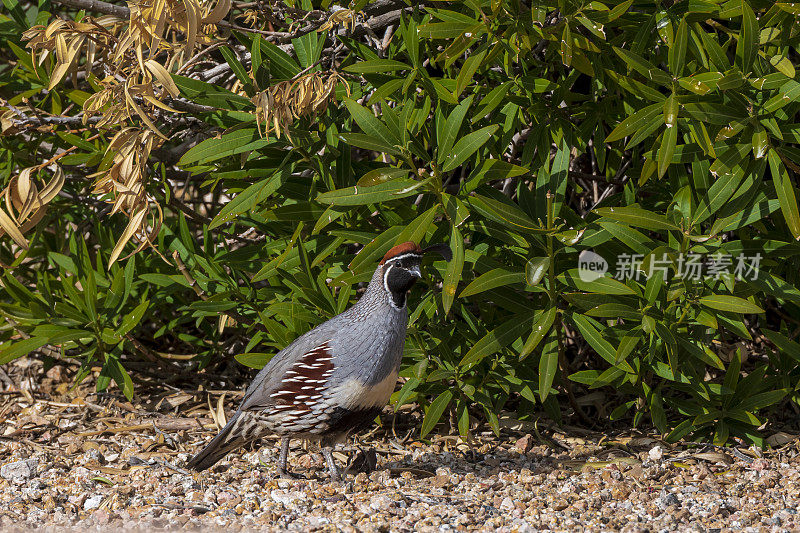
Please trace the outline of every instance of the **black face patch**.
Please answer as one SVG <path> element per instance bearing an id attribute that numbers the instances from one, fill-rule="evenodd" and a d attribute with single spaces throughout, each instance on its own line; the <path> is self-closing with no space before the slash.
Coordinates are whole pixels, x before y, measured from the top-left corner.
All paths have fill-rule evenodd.
<path id="1" fill-rule="evenodd" d="M 387 289 L 393 294 L 400 294 L 404 297 L 406 292 L 411 289 L 417 279 L 411 272 L 402 266 L 396 263 L 392 263 L 388 268 L 385 281 Z"/>

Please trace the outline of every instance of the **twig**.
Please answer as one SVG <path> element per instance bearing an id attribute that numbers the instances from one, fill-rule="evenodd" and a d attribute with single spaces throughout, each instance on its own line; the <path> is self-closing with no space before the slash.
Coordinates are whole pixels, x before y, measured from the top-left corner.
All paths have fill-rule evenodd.
<path id="1" fill-rule="evenodd" d="M 174 195 L 172 194 L 168 203 L 171 206 L 176 208 L 192 219 L 204 224 L 210 224 L 212 220 L 192 209 Z M 248 238 L 243 236 L 230 233 L 220 229 L 216 229 L 213 231 L 217 231 L 224 236 L 231 239 L 247 244 L 253 244 L 259 241 Z"/>
<path id="2" fill-rule="evenodd" d="M 124 19 L 128 19 L 130 16 L 130 9 L 126 7 L 113 4 L 99 0 L 53 0 L 57 3 L 80 9 L 111 15 Z"/>
<path id="3" fill-rule="evenodd" d="M 197 281 L 192 277 L 183 261 L 181 260 L 179 252 L 175 250 L 172 255 L 173 260 L 175 261 L 178 269 L 189 284 L 189 285 L 200 298 L 205 301 L 209 299 L 204 292 L 199 286 Z"/>
<path id="4" fill-rule="evenodd" d="M 305 26 L 293 32 L 278 32 L 261 30 L 239 26 L 226 21 L 220 21 L 217 26 L 223 28 L 256 33 L 271 37 L 275 37 L 286 42 L 317 30 L 328 20 L 335 10 L 324 11 L 316 10 L 304 13 L 306 18 L 313 14 L 317 16 L 315 20 L 311 21 Z M 372 16 L 366 23 L 371 30 L 382 29 L 398 21 L 400 13 L 406 4 L 400 0 L 379 0 L 365 8 L 367 14 Z M 99 0 L 54 0 L 55 3 L 89 11 L 112 15 L 122 19 L 130 19 L 130 9 L 126 7 Z"/>
<path id="5" fill-rule="evenodd" d="M 613 184 L 618 185 L 623 185 L 624 182 L 616 178 L 610 178 L 606 176 L 600 175 L 596 175 L 578 171 L 569 170 L 569 177 L 576 177 L 593 181 L 597 182 Z"/>
<path id="6" fill-rule="evenodd" d="M 195 113 L 200 113 L 217 111 L 219 108 L 198 104 L 184 99 L 170 98 L 168 104 L 179 111 L 183 111 Z"/>
<path id="7" fill-rule="evenodd" d="M 324 57 L 322 57 L 316 61 L 311 65 L 302 70 L 289 81 L 293 82 L 299 79 L 305 74 L 317 66 L 323 61 Z"/>
<path id="8" fill-rule="evenodd" d="M 226 43 L 222 42 L 219 42 L 211 45 L 209 47 L 205 48 L 195 55 L 188 60 L 176 70 L 175 74 L 178 75 L 185 71 L 189 66 L 191 66 L 202 57 L 207 54 L 215 50 Z"/>
<path id="9" fill-rule="evenodd" d="M 44 168 L 48 166 L 77 149 L 77 146 L 73 146 L 66 149 L 61 153 L 57 154 L 47 161 L 36 166 L 33 170 L 38 170 Z M 96 139 L 102 135 L 102 133 L 98 133 L 85 140 L 88 142 Z"/>

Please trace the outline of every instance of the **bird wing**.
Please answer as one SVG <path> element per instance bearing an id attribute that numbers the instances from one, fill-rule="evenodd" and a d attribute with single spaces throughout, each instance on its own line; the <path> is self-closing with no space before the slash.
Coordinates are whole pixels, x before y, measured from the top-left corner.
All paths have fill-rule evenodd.
<path id="1" fill-rule="evenodd" d="M 295 395 L 304 396 L 304 392 L 312 389 L 301 389 L 315 384 L 324 385 L 322 381 L 329 376 L 333 366 L 330 350 L 331 340 L 336 328 L 329 321 L 299 337 L 288 346 L 276 354 L 262 369 L 256 376 L 246 392 L 239 410 L 256 410 L 287 403 Z"/>

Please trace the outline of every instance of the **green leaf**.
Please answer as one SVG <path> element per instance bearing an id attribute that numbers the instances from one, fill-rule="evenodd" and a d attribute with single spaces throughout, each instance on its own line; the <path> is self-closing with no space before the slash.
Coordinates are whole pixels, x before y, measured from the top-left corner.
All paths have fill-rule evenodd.
<path id="1" fill-rule="evenodd" d="M 648 106 L 643 108 L 626 118 L 612 130 L 606 138 L 606 142 L 614 142 L 623 138 L 631 135 L 643 129 L 655 121 L 656 117 L 663 113 L 663 105 L 659 103 Z"/>
<path id="2" fill-rule="evenodd" d="M 419 243 L 423 241 L 434 219 L 439 212 L 440 207 L 439 203 L 435 205 L 418 216 L 405 227 L 395 241 L 395 246 L 409 241 Z"/>
<path id="3" fill-rule="evenodd" d="M 662 70 L 656 68 L 653 64 L 634 52 L 630 50 L 614 47 L 615 52 L 629 67 L 638 72 L 647 79 L 663 86 L 670 86 L 672 82 L 672 77 Z"/>
<path id="4" fill-rule="evenodd" d="M 316 201 L 325 204 L 340 206 L 348 206 L 363 205 L 384 202 L 402 198 L 419 193 L 418 189 L 425 182 L 402 178 L 398 178 L 393 180 L 368 187 L 355 186 L 326 192 L 317 196 Z"/>
<path id="5" fill-rule="evenodd" d="M 509 227 L 517 231 L 540 233 L 546 232 L 541 228 L 537 227 L 535 223 L 521 210 L 517 207 L 488 197 L 477 194 L 466 198 L 467 203 L 481 215 L 493 221 Z"/>
<path id="6" fill-rule="evenodd" d="M 261 51 L 264 57 L 269 61 L 270 67 L 270 74 L 273 78 L 280 79 L 290 79 L 299 74 L 301 70 L 297 63 L 289 55 L 274 44 L 258 36 L 260 41 Z"/>
<path id="7" fill-rule="evenodd" d="M 463 137 L 456 143 L 451 152 L 446 154 L 442 171 L 448 172 L 456 168 L 463 163 L 491 138 L 492 134 L 496 131 L 499 125 L 490 125 L 468 134 Z"/>
<path id="8" fill-rule="evenodd" d="M 420 438 L 424 438 L 435 426 L 439 421 L 455 395 L 452 390 L 448 389 L 440 394 L 430 405 L 426 411 L 420 433 Z"/>
<path id="9" fill-rule="evenodd" d="M 667 426 L 666 416 L 664 410 L 662 397 L 660 392 L 656 391 L 650 396 L 649 408 L 653 423 L 662 434 L 666 432 Z"/>
<path id="10" fill-rule="evenodd" d="M 478 32 L 484 29 L 483 24 L 474 24 L 477 20 L 470 23 L 464 22 L 441 22 L 425 24 L 419 26 L 418 31 L 419 38 L 444 39 L 451 39 L 459 37 L 466 33 L 470 33 L 474 35 Z"/>
<path id="11" fill-rule="evenodd" d="M 554 305 L 539 313 L 533 321 L 531 334 L 526 341 L 519 355 L 519 360 L 524 360 L 539 344 L 547 335 L 551 328 L 555 320 L 557 311 Z"/>
<path id="12" fill-rule="evenodd" d="M 681 21 L 675 36 L 673 44 L 669 49 L 668 56 L 668 62 L 671 73 L 676 77 L 681 77 L 685 64 L 685 59 L 688 40 L 689 29 L 684 17 Z"/>
<path id="13" fill-rule="evenodd" d="M 373 115 L 371 111 L 351 99 L 345 99 L 345 104 L 352 117 L 365 134 L 373 139 L 377 142 L 390 146 L 402 145 L 401 140 L 394 135 L 386 125 Z"/>
<path id="14" fill-rule="evenodd" d="M 3 3 L 8 10 L 15 22 L 18 28 L 25 30 L 29 29 L 29 25 L 25 16 L 25 13 L 19 4 L 18 0 L 3 0 Z"/>
<path id="15" fill-rule="evenodd" d="M 700 304 L 715 310 L 746 314 L 752 314 L 763 313 L 764 311 L 761 307 L 749 301 L 739 297 L 727 295 L 710 295 L 699 299 Z"/>
<path id="16" fill-rule="evenodd" d="M 249 211 L 262 202 L 277 190 L 286 180 L 289 176 L 289 167 L 282 166 L 271 175 L 249 186 L 245 189 L 237 194 L 230 202 L 226 204 L 214 218 L 209 225 L 209 229 L 213 229 L 221 225 L 232 221 L 241 214 Z"/>
<path id="17" fill-rule="evenodd" d="M 403 168 L 385 167 L 380 168 L 374 169 L 364 174 L 358 181 L 357 186 L 360 187 L 369 187 L 401 177 L 406 177 L 411 171 Z"/>
<path id="18" fill-rule="evenodd" d="M 539 395 L 542 402 L 546 400 L 552 386 L 558 367 L 558 342 L 555 338 L 552 342 L 548 342 L 545 346 L 539 361 L 538 374 Z"/>
<path id="19" fill-rule="evenodd" d="M 638 207 L 609 207 L 607 208 L 599 208 L 595 210 L 598 215 L 630 225 L 656 231 L 663 230 L 681 230 L 678 226 L 669 221 L 664 215 L 654 213 Z"/>
<path id="20" fill-rule="evenodd" d="M 742 18 L 742 24 L 738 39 L 736 50 L 736 56 L 739 61 L 742 72 L 746 73 L 750 72 L 754 60 L 757 54 L 759 37 L 759 25 L 754 13 L 747 0 L 741 0 Z"/>
<path id="21" fill-rule="evenodd" d="M 627 358 L 633 350 L 638 344 L 641 339 L 640 335 L 638 333 L 631 335 L 626 335 L 622 337 L 616 352 L 614 364 L 618 365 L 627 359 Z"/>
<path id="22" fill-rule="evenodd" d="M 120 326 L 117 330 L 117 335 L 123 336 L 136 326 L 138 325 L 150 305 L 149 300 L 143 300 L 140 304 L 124 317 Z"/>
<path id="23" fill-rule="evenodd" d="M 634 319 L 642 320 L 642 312 L 632 307 L 625 304 L 609 302 L 595 307 L 586 312 L 587 317 L 588 316 L 599 318 L 611 318 Z"/>
<path id="24" fill-rule="evenodd" d="M 547 273 L 550 266 L 551 261 L 550 257 L 545 256 L 530 259 L 526 265 L 525 276 L 526 283 L 531 286 L 535 286 L 538 285 Z"/>
<path id="25" fill-rule="evenodd" d="M 495 268 L 481 275 L 470 283 L 459 295 L 459 299 L 470 296 L 498 287 L 512 284 L 525 282 L 525 277 L 524 273 L 511 271 L 503 268 Z"/>
<path id="26" fill-rule="evenodd" d="M 453 225 L 451 233 L 450 246 L 453 253 L 453 258 L 448 263 L 442 289 L 442 304 L 445 315 L 449 312 L 454 299 L 459 281 L 462 279 L 462 275 L 465 254 L 463 236 L 457 227 Z"/>
<path id="27" fill-rule="evenodd" d="M 445 160 L 446 156 L 451 153 L 451 151 L 460 131 L 464 118 L 472 102 L 473 97 L 469 96 L 456 106 L 452 111 L 444 123 L 444 125 L 437 133 L 438 146 L 437 149 L 437 163 L 442 164 Z"/>
<path id="28" fill-rule="evenodd" d="M 255 128 L 243 128 L 224 134 L 218 138 L 210 138 L 203 141 L 193 147 L 184 154 L 178 162 L 178 166 L 188 166 L 194 164 L 205 164 L 226 157 L 265 146 L 269 143 L 269 139 L 262 139 Z"/>
<path id="29" fill-rule="evenodd" d="M 768 391 L 754 395 L 743 400 L 736 406 L 740 409 L 747 411 L 755 411 L 775 404 L 782 400 L 786 395 L 792 393 L 791 389 L 778 389 L 776 390 Z"/>
<path id="30" fill-rule="evenodd" d="M 129 402 L 133 397 L 133 383 L 129 375 L 117 358 L 110 358 L 107 362 L 108 372 Z"/>
<path id="31" fill-rule="evenodd" d="M 578 269 L 572 269 L 560 274 L 557 278 L 561 282 L 575 287 L 580 290 L 598 294 L 617 295 L 636 295 L 635 291 L 623 283 L 617 280 L 607 276 L 600 277 L 591 281 L 585 281 L 580 277 Z"/>
<path id="32" fill-rule="evenodd" d="M 556 151 L 550 171 L 548 191 L 554 195 L 553 206 L 553 216 L 558 217 L 560 213 L 563 202 L 569 175 L 570 152 L 570 148 L 564 137 L 561 142 Z"/>
<path id="33" fill-rule="evenodd" d="M 267 353 L 249 352 L 235 355 L 235 359 L 241 364 L 248 367 L 256 369 L 261 369 L 276 353 Z"/>
<path id="34" fill-rule="evenodd" d="M 356 147 L 392 155 L 400 155 L 401 151 L 396 146 L 388 144 L 370 135 L 357 133 L 343 133 L 338 136 L 346 143 Z"/>
<path id="35" fill-rule="evenodd" d="M 800 343 L 793 341 L 779 332 L 768 330 L 761 330 L 765 335 L 778 349 L 780 351 L 791 357 L 800 363 Z"/>
<path id="36" fill-rule="evenodd" d="M 677 125 L 671 127 L 668 125 L 663 135 L 661 144 L 658 151 L 658 174 L 659 178 L 663 177 L 672 161 L 672 158 L 675 151 L 677 139 L 678 129 Z"/>
<path id="37" fill-rule="evenodd" d="M 171 74 L 173 80 L 183 95 L 195 103 L 225 109 L 230 108 L 236 110 L 240 109 L 253 108 L 252 102 L 247 98 L 227 90 L 208 83 L 175 74 Z"/>
<path id="38" fill-rule="evenodd" d="M 481 119 L 499 106 L 504 101 L 505 97 L 512 85 L 510 81 L 501 84 L 493 88 L 480 102 L 480 109 L 471 117 L 471 122 L 474 123 Z"/>
<path id="39" fill-rule="evenodd" d="M 19 340 L 12 342 L 6 341 L 0 348 L 0 366 L 18 358 L 27 355 L 31 352 L 49 343 L 49 337 L 32 337 L 27 339 Z"/>
<path id="40" fill-rule="evenodd" d="M 219 49 L 225 60 L 231 68 L 236 77 L 245 89 L 248 95 L 252 97 L 255 92 L 252 82 L 246 68 L 242 64 L 231 49 L 226 46 L 219 47 Z"/>
<path id="41" fill-rule="evenodd" d="M 602 337 L 601 333 L 595 328 L 590 319 L 577 313 L 572 313 L 572 320 L 580 332 L 583 337 L 589 344 L 604 360 L 613 365 L 616 361 L 616 351 L 610 343 Z"/>
<path id="42" fill-rule="evenodd" d="M 800 240 L 800 214 L 798 211 L 798 204 L 795 190 L 786 168 L 782 162 L 776 150 L 773 149 L 768 152 L 768 159 L 774 186 L 781 209 L 783 215 L 789 229 L 796 240 Z"/>
<path id="43" fill-rule="evenodd" d="M 473 191 L 482 184 L 498 180 L 503 180 L 523 175 L 529 172 L 526 168 L 512 164 L 496 159 L 487 159 L 472 171 L 466 180 L 462 187 L 462 191 L 466 193 Z"/>
<path id="44" fill-rule="evenodd" d="M 518 315 L 509 319 L 485 335 L 475 343 L 463 358 L 459 364 L 460 367 L 471 367 L 490 355 L 498 352 L 521 336 L 530 326 L 530 316 Z"/>
<path id="45" fill-rule="evenodd" d="M 398 61 L 386 59 L 376 59 L 374 60 L 361 61 L 342 69 L 346 72 L 349 72 L 363 74 L 367 74 L 389 72 L 393 72 L 399 70 L 409 70 L 413 67 L 405 63 Z"/>
<path id="46" fill-rule="evenodd" d="M 473 53 L 467 58 L 459 71 L 456 81 L 456 88 L 453 94 L 457 99 L 471 81 L 475 73 L 480 66 L 486 54 L 485 50 L 475 53 Z"/>
<path id="47" fill-rule="evenodd" d="M 722 72 L 728 70 L 731 66 L 726 54 L 722 47 L 718 44 L 716 33 L 707 33 L 699 23 L 695 23 L 695 27 L 696 33 L 700 35 L 704 48 L 708 54 L 710 61 L 717 70 Z"/>
<path id="48" fill-rule="evenodd" d="M 400 226 L 394 226 L 389 228 L 373 239 L 363 247 L 352 261 L 348 268 L 353 272 L 373 271 L 376 264 L 382 257 L 397 241 L 404 228 Z"/>
<path id="49" fill-rule="evenodd" d="M 393 403 L 395 412 L 405 405 L 410 397 L 415 393 L 417 388 L 422 382 L 418 377 L 411 377 L 403 385 L 400 390 L 392 395 L 391 403 Z"/>

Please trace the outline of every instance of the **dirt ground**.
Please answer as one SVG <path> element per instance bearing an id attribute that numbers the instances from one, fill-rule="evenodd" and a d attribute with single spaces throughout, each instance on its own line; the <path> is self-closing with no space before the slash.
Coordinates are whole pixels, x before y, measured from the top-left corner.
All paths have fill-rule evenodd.
<path id="1" fill-rule="evenodd" d="M 330 483 L 321 453 L 312 445 L 294 441 L 289 466 L 306 479 L 287 480 L 276 477 L 277 440 L 265 440 L 257 448 L 233 453 L 210 470 L 199 474 L 184 470 L 185 461 L 211 438 L 241 395 L 240 391 L 171 384 L 154 376 L 137 376 L 137 395 L 131 403 L 115 390 L 97 394 L 91 379 L 72 389 L 73 368 L 58 365 L 45 372 L 40 361 L 25 359 L 0 369 L 0 527 L 4 530 L 218 530 L 475 531 L 601 530 L 800 531 L 800 437 L 780 431 L 770 435 L 772 451 L 691 444 L 668 446 L 651 435 L 626 432 L 612 435 L 571 427 L 561 428 L 503 417 L 501 436 L 480 432 L 471 443 L 442 433 L 423 443 L 410 438 L 419 422 L 416 412 L 385 410 L 381 426 L 359 439 L 361 449 L 375 448 L 379 468 L 371 473 L 360 472 L 356 460 L 342 483 Z M 339 451 L 342 466 L 359 452 L 353 444 Z"/>

